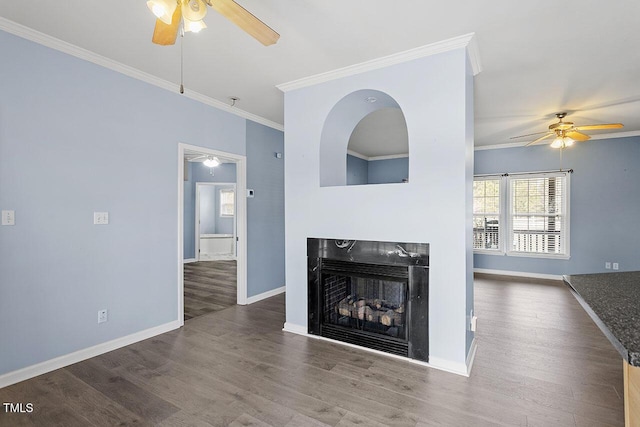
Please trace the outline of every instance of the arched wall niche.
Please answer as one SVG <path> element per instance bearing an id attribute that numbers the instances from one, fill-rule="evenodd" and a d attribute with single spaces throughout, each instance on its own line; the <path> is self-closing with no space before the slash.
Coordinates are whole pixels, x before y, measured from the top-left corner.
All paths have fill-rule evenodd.
<path id="1" fill-rule="evenodd" d="M 399 104 L 389 95 L 381 91 L 370 89 L 364 89 L 350 93 L 338 101 L 328 114 L 323 127 L 320 143 L 320 187 L 335 186 L 356 185 L 372 183 L 399 183 L 408 181 L 408 162 L 409 148 L 406 122 Z M 371 164 L 371 174 L 367 172 Z"/>

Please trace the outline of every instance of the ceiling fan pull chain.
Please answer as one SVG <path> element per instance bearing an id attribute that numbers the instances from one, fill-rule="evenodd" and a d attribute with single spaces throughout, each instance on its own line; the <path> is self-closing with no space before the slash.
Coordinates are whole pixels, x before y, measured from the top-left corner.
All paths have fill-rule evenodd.
<path id="1" fill-rule="evenodd" d="M 180 43 L 180 88 L 179 90 L 181 94 L 184 94 L 183 75 L 183 56 L 184 34 L 184 29 L 182 26 L 180 33 L 181 38 Z"/>

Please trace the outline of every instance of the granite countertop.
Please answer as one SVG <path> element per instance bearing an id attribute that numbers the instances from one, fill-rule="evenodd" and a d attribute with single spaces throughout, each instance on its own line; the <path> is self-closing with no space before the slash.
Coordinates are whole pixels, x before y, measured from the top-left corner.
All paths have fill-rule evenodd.
<path id="1" fill-rule="evenodd" d="M 632 272 L 600 273 L 595 274 L 567 275 L 563 277 L 580 303 L 587 312 L 628 363 L 634 366 L 640 366 L 640 271 Z"/>

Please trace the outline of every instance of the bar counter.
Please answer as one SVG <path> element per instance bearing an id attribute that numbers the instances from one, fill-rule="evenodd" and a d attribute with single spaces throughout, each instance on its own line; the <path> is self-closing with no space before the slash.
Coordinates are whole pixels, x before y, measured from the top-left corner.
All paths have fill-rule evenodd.
<path id="1" fill-rule="evenodd" d="M 618 351 L 623 359 L 623 367 L 625 410 L 625 426 L 640 426 L 640 272 L 630 272 L 602 273 L 593 274 L 567 275 L 563 277 L 564 281 L 569 287 L 578 301 Z"/>

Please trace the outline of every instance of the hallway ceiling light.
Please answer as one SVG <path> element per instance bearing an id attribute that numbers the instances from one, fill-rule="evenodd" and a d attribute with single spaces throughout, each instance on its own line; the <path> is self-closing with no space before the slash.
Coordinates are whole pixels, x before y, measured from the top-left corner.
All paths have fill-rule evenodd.
<path id="1" fill-rule="evenodd" d="M 216 157 L 210 156 L 202 163 L 206 166 L 211 168 L 219 166 L 221 163 L 219 159 Z"/>

